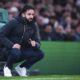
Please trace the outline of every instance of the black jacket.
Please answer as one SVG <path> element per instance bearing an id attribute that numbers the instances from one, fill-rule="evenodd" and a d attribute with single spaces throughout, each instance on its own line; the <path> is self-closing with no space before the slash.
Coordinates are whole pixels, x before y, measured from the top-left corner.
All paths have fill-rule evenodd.
<path id="1" fill-rule="evenodd" d="M 40 42 L 37 36 L 37 32 L 36 25 L 34 21 L 30 22 L 27 21 L 27 20 L 20 16 L 18 16 L 18 17 L 13 20 L 12 20 L 5 25 L 5 26 L 0 29 L 0 44 L 6 47 L 7 48 L 12 48 L 12 46 L 16 43 L 18 43 L 22 45 L 20 46 L 24 48 L 28 48 L 32 47 L 29 41 L 30 37 L 33 41 L 34 39 L 37 43 L 35 48 L 39 48 L 40 44 Z"/>

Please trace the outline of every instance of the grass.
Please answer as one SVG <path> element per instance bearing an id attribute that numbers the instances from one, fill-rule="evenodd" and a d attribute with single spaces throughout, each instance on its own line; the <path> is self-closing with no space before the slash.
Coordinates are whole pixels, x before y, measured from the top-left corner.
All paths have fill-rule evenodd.
<path id="1" fill-rule="evenodd" d="M 70 74 L 75 74 L 73 75 L 78 74 L 80 74 L 80 42 L 42 42 L 42 44 L 41 48 L 44 52 L 45 55 L 43 59 L 32 67 L 32 69 L 37 69 L 41 72 L 40 73 L 48 75 L 55 74 L 65 74 L 63 75 Z"/>
<path id="2" fill-rule="evenodd" d="M 19 76 L 15 77 L 0 77 L 0 80 L 80 80 L 80 75 L 44 75 L 46 76 L 42 75 L 44 76 L 35 76 L 23 77 L 17 77 Z"/>

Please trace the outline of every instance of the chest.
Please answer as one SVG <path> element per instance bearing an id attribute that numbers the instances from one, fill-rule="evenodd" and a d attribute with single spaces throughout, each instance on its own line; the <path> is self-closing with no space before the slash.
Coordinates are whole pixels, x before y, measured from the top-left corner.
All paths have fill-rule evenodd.
<path id="1" fill-rule="evenodd" d="M 14 31 L 13 29 L 14 35 L 20 36 L 25 35 L 33 35 L 35 31 L 35 30 L 32 25 L 29 25 L 17 24 L 19 26 L 15 26 Z"/>

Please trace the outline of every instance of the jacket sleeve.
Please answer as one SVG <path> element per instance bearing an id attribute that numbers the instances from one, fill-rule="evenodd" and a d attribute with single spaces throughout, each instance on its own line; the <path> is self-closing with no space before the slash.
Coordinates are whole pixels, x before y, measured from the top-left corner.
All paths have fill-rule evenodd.
<path id="1" fill-rule="evenodd" d="M 4 26 L 0 29 L 0 41 L 1 45 L 3 45 L 8 48 L 12 48 L 12 47 L 14 43 L 11 41 L 10 41 L 8 37 L 12 31 L 14 23 L 12 22 L 14 21 L 11 21 L 9 22 Z"/>
<path id="2" fill-rule="evenodd" d="M 40 48 L 40 44 L 41 46 L 40 42 L 40 38 L 38 25 L 35 23 L 35 31 L 33 37 L 32 35 L 32 40 L 35 40 L 36 42 L 36 47 L 34 48 Z"/>

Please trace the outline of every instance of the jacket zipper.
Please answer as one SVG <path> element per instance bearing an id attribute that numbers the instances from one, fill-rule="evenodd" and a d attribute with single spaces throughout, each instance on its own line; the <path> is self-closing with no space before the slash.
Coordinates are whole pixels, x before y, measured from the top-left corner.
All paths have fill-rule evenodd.
<path id="1" fill-rule="evenodd" d="M 25 26 L 24 24 L 23 34 L 22 34 L 20 43 L 22 43 L 22 39 L 23 40 L 26 29 L 25 30 Z"/>

